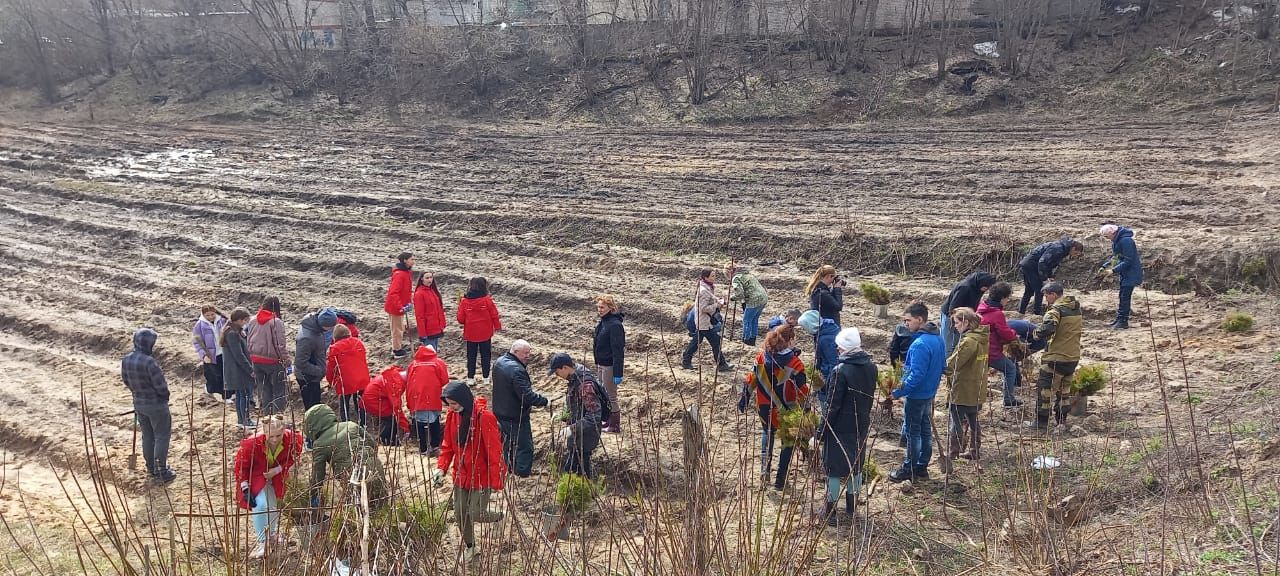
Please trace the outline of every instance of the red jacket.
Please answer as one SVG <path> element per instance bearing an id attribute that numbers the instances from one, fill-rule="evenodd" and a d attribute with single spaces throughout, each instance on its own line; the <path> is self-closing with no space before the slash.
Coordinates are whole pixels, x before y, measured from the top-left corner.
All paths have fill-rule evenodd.
<path id="1" fill-rule="evenodd" d="M 413 295 L 414 311 L 418 335 L 421 338 L 440 336 L 444 332 L 446 319 L 440 295 L 436 290 L 426 286 L 418 286 Z"/>
<path id="2" fill-rule="evenodd" d="M 754 390 L 757 406 L 761 408 L 772 406 L 771 397 L 756 383 L 760 381 L 765 388 L 771 385 L 768 373 L 772 372 L 772 382 L 778 384 L 773 390 L 782 389 L 782 400 L 793 407 L 797 407 L 809 395 L 810 389 L 805 377 L 805 368 L 799 353 L 793 350 L 782 354 L 770 355 L 767 361 L 765 352 L 758 353 L 754 370 L 747 375 L 745 384 L 750 390 Z M 779 410 L 770 410 L 771 429 L 779 426 Z M 783 382 L 788 367 L 792 370 L 791 378 Z"/>
<path id="3" fill-rule="evenodd" d="M 413 293 L 412 280 L 412 275 L 409 269 L 400 267 L 398 263 L 393 269 L 383 309 L 390 315 L 402 315 L 404 307 L 411 303 Z"/>
<path id="4" fill-rule="evenodd" d="M 448 471 L 452 465 L 454 486 L 464 490 L 477 490 L 482 489 L 503 490 L 506 471 L 501 451 L 502 440 L 496 417 L 487 408 L 485 399 L 477 398 L 474 402 L 470 428 L 466 445 L 456 446 L 460 415 L 450 411 L 446 418 L 438 463 L 438 469 Z"/>
<path id="5" fill-rule="evenodd" d="M 463 326 L 463 339 L 468 342 L 483 342 L 491 340 L 495 332 L 502 329 L 498 310 L 490 295 L 486 294 L 475 298 L 465 297 L 460 301 L 456 316 L 457 322 Z"/>
<path id="6" fill-rule="evenodd" d="M 409 424 L 403 409 L 403 398 L 406 386 L 405 380 L 401 375 L 399 367 L 393 365 L 386 368 L 367 385 L 361 398 L 361 405 L 368 414 L 380 418 L 385 418 L 394 416 L 402 431 L 408 432 Z"/>
<path id="7" fill-rule="evenodd" d="M 359 338 L 349 337 L 334 342 L 328 349 L 326 378 L 339 396 L 355 394 L 363 391 L 370 381 L 370 372 L 367 361 L 367 352 L 364 344 Z"/>
<path id="8" fill-rule="evenodd" d="M 235 456 L 233 475 L 237 505 L 243 509 L 251 509 L 251 503 L 247 502 L 240 487 L 241 482 L 248 481 L 253 495 L 257 495 L 266 486 L 267 480 L 263 474 L 273 465 L 268 465 L 266 450 L 266 437 L 264 433 L 258 433 L 242 440 Z M 286 480 L 297 455 L 302 454 L 302 434 L 286 429 L 281 442 L 282 447 L 274 463 L 282 468 L 281 473 L 273 477 L 271 481 L 278 501 L 285 496 Z"/>
<path id="9" fill-rule="evenodd" d="M 415 354 L 415 358 L 408 368 L 407 377 L 406 399 L 408 408 L 411 412 L 424 411 L 441 411 L 443 407 L 441 396 L 443 389 L 449 382 L 448 368 L 444 360 L 438 357 L 436 353 L 426 346 L 420 346 Z"/>
<path id="10" fill-rule="evenodd" d="M 991 304 L 985 298 L 978 304 L 977 313 L 982 317 L 981 324 L 990 327 L 988 358 L 988 364 L 992 363 L 1004 357 L 1004 345 L 1017 339 L 1017 334 L 1008 324 L 1003 308 L 997 304 Z"/>

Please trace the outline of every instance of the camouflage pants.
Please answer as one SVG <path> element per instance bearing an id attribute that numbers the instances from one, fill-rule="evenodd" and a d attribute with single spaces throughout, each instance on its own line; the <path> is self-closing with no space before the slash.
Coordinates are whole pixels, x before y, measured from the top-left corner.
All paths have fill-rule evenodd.
<path id="1" fill-rule="evenodd" d="M 1070 408 L 1069 402 L 1071 378 L 1078 366 L 1078 362 L 1047 361 L 1043 363 L 1039 372 L 1037 381 L 1038 395 L 1036 411 L 1038 423 L 1047 424 L 1051 413 L 1057 423 L 1063 423 Z"/>

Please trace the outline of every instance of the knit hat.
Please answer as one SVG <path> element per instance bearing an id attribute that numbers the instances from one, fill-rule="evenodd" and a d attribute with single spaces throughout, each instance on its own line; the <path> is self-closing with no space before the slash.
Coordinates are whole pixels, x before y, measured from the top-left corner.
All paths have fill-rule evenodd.
<path id="1" fill-rule="evenodd" d="M 332 308 L 327 307 L 320 310 L 317 316 L 317 321 L 322 328 L 332 328 L 337 324 L 338 320 L 336 311 Z"/>
<path id="2" fill-rule="evenodd" d="M 838 349 L 845 352 L 861 350 L 861 340 L 859 331 L 853 327 L 841 329 L 835 338 L 835 342 Z"/>
<path id="3" fill-rule="evenodd" d="M 817 333 L 821 324 L 821 318 L 819 314 L 816 310 L 809 310 L 800 315 L 798 322 L 799 327 L 809 335 L 813 335 Z"/>
<path id="4" fill-rule="evenodd" d="M 1118 231 L 1119 227 L 1114 224 L 1105 224 L 1100 227 L 1099 231 L 1101 235 L 1105 236 L 1109 236 L 1114 234 Z"/>

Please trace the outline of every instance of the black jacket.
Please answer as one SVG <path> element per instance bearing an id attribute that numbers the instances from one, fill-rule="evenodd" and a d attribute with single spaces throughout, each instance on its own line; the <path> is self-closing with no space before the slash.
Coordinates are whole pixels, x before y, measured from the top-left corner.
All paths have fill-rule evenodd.
<path id="1" fill-rule="evenodd" d="M 943 304 L 941 311 L 943 316 L 949 316 L 955 308 L 967 307 L 975 310 L 978 305 L 983 294 L 982 288 L 988 288 L 996 283 L 997 279 L 994 275 L 984 271 L 979 271 L 971 274 L 954 287 Z"/>
<path id="2" fill-rule="evenodd" d="M 611 366 L 614 378 L 622 376 L 625 347 L 625 330 L 623 324 L 624 315 L 620 313 L 610 313 L 600 318 L 594 332 L 593 349 L 594 360 L 597 366 Z"/>
<path id="3" fill-rule="evenodd" d="M 891 365 L 901 365 L 905 360 L 907 352 L 911 344 L 915 339 L 917 333 L 909 331 L 905 324 L 899 323 L 895 329 L 893 336 L 891 338 L 888 352 Z"/>
<path id="4" fill-rule="evenodd" d="M 299 330 L 296 337 L 296 346 L 294 359 L 295 371 L 299 379 L 313 383 L 317 383 L 324 379 L 326 374 L 328 343 L 316 313 L 312 312 L 306 315 L 301 321 Z"/>
<path id="5" fill-rule="evenodd" d="M 1073 241 L 1069 236 L 1064 236 L 1060 239 L 1042 244 L 1034 248 L 1021 260 L 1020 265 L 1025 274 L 1034 270 L 1039 279 L 1043 280 L 1054 277 L 1056 269 L 1070 252 Z"/>
<path id="6" fill-rule="evenodd" d="M 498 419 L 510 421 L 525 418 L 533 407 L 543 407 L 548 405 L 548 399 L 533 390 L 530 376 L 525 365 L 513 354 L 509 352 L 499 357 L 493 367 L 493 388 L 491 410 Z"/>
<path id="7" fill-rule="evenodd" d="M 840 313 L 843 307 L 843 299 L 842 288 L 838 287 L 829 287 L 822 283 L 818 283 L 814 290 L 810 295 L 810 299 L 811 309 L 818 311 L 820 317 L 832 319 L 838 324 L 840 323 Z"/>
<path id="8" fill-rule="evenodd" d="M 871 411 L 877 386 L 877 369 L 867 352 L 860 351 L 840 358 L 830 381 L 831 394 L 825 419 L 826 425 L 823 429 L 824 453 L 824 465 L 829 476 L 846 476 L 861 471 L 863 447 L 869 430 Z"/>

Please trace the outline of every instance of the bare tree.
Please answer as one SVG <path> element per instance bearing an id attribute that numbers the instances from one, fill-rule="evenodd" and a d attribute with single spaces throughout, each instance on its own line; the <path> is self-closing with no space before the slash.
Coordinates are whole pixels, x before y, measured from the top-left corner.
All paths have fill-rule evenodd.
<path id="1" fill-rule="evenodd" d="M 314 13 L 312 0 L 291 1 L 287 0 L 241 0 L 242 7 L 250 14 L 254 29 L 243 31 L 242 38 L 253 53 L 264 59 L 264 72 L 287 87 L 294 96 L 310 95 L 315 90 L 316 72 L 314 66 L 313 43 L 308 34 L 299 31 L 310 31 Z"/>
<path id="2" fill-rule="evenodd" d="M 52 103 L 59 99 L 52 72 L 52 64 L 48 46 L 52 43 L 44 31 L 45 22 L 37 7 L 41 0 L 10 0 L 9 4 L 15 15 L 21 31 L 19 44 L 26 57 L 30 71 L 35 79 L 41 95 L 46 102 Z"/>
<path id="3" fill-rule="evenodd" d="M 111 0 L 88 0 L 93 18 L 99 29 L 103 46 L 103 54 L 109 76 L 116 73 L 115 65 L 115 39 L 112 20 L 112 9 Z"/>

